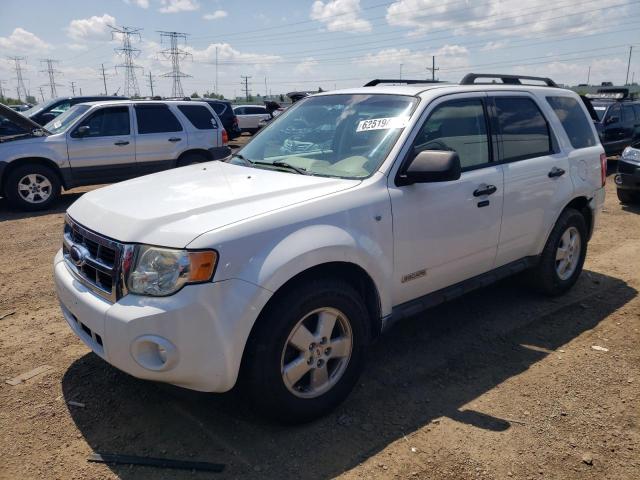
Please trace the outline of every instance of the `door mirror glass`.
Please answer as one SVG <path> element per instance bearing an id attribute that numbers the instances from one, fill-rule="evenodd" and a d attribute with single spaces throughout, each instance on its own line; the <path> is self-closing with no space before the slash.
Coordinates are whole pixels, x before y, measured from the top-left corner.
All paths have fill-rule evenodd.
<path id="1" fill-rule="evenodd" d="M 410 185 L 416 183 L 441 182 L 458 180 L 461 175 L 461 166 L 459 157 L 457 152 L 451 151 L 429 150 L 424 150 L 416 155 L 407 167 L 403 174 L 399 175 L 399 185 Z"/>
<path id="2" fill-rule="evenodd" d="M 78 128 L 75 136 L 80 137 L 84 137 L 89 135 L 90 133 L 90 127 L 87 125 L 83 125 Z"/>
<path id="3" fill-rule="evenodd" d="M 619 117 L 615 116 L 608 116 L 605 122 L 607 125 L 610 124 L 616 123 L 619 121 Z"/>

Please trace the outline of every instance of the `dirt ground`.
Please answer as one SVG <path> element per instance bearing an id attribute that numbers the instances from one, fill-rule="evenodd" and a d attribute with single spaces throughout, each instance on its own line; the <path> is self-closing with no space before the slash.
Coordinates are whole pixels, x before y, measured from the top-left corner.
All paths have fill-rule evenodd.
<path id="1" fill-rule="evenodd" d="M 0 479 L 25 479 L 314 478 L 533 479 L 640 479 L 640 209 L 620 206 L 611 176 L 605 210 L 589 248 L 585 271 L 573 291 L 558 299 L 541 298 L 511 279 L 402 322 L 376 344 L 358 387 L 336 412 L 311 424 L 295 427 L 277 426 L 256 416 L 237 394 L 204 394 L 135 379 L 109 366 L 88 350 L 66 325 L 54 295 L 51 260 L 60 246 L 64 211 L 82 193 L 67 193 L 55 211 L 30 215 L 10 212 L 4 199 L 0 204 Z M 225 473 L 182 472 L 145 467 L 111 466 L 86 462 L 92 452 L 120 453 L 225 463 Z M 4 381 L 45 364 L 53 369 L 13 387 Z"/>

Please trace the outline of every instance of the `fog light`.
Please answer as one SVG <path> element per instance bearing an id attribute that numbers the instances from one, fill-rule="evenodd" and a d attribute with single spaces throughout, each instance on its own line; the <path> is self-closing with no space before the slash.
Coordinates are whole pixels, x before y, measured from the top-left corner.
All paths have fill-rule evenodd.
<path id="1" fill-rule="evenodd" d="M 133 358 L 139 365 L 148 370 L 157 371 L 166 371 L 171 369 L 177 364 L 178 358 L 178 353 L 176 348 L 168 339 L 154 335 L 145 335 L 135 339 L 132 343 L 131 348 L 131 353 Z"/>
<path id="2" fill-rule="evenodd" d="M 622 179 L 621 175 L 617 174 L 616 174 L 614 178 L 614 180 L 615 184 L 620 185 L 622 184 Z"/>

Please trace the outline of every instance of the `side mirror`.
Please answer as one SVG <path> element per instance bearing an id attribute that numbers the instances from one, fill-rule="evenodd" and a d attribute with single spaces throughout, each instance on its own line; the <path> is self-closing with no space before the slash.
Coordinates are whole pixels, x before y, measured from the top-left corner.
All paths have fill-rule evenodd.
<path id="1" fill-rule="evenodd" d="M 611 116 L 606 118 L 605 124 L 610 124 L 617 123 L 619 120 L 620 119 L 616 116 Z"/>
<path id="2" fill-rule="evenodd" d="M 82 137 L 88 136 L 90 132 L 90 127 L 86 125 L 82 125 L 84 126 L 80 126 L 76 131 L 76 136 L 81 138 Z"/>
<path id="3" fill-rule="evenodd" d="M 416 183 L 438 182 L 453 181 L 459 179 L 461 175 L 461 166 L 459 157 L 456 151 L 426 150 L 417 154 L 398 178 L 398 185 L 410 185 Z"/>

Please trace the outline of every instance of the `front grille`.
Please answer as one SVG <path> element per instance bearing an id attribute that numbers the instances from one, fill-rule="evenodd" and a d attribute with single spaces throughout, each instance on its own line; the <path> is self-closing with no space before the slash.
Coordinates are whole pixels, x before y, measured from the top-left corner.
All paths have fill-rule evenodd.
<path id="1" fill-rule="evenodd" d="M 640 171 L 640 167 L 636 164 L 628 163 L 622 160 L 618 160 L 618 173 L 632 174 L 636 173 L 636 169 Z"/>
<path id="2" fill-rule="evenodd" d="M 122 258 L 130 253 L 127 246 L 98 234 L 83 227 L 67 216 L 65 222 L 63 241 L 63 251 L 65 262 L 70 271 L 81 283 L 89 288 L 95 293 L 108 300 L 114 302 L 122 296 L 123 290 L 122 274 L 121 270 Z"/>

